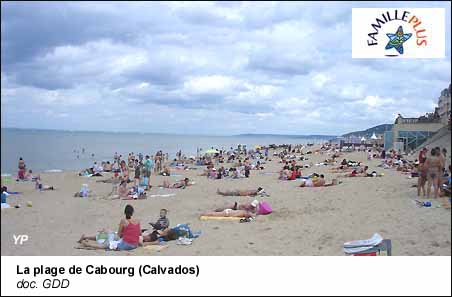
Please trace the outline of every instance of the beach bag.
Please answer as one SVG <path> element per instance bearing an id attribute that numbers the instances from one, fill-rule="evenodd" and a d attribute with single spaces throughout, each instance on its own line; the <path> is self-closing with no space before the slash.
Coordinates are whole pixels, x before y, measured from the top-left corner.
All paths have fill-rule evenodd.
<path id="1" fill-rule="evenodd" d="M 271 213 L 272 213 L 272 209 L 270 205 L 266 202 L 260 202 L 259 205 L 259 209 L 258 214 L 261 215 L 267 215 Z"/>

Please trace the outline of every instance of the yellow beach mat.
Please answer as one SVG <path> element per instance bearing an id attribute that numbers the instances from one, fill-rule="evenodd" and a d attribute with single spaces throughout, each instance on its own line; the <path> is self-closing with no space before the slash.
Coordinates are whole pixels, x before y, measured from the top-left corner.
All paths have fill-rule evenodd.
<path id="1" fill-rule="evenodd" d="M 238 221 L 244 218 L 245 217 L 226 217 L 208 216 L 200 216 L 200 220 L 216 220 L 233 221 Z"/>

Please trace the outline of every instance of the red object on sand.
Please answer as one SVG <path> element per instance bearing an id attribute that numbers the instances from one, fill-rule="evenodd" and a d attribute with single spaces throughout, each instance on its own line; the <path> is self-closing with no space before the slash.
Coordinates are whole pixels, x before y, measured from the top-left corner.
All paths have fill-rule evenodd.
<path id="1" fill-rule="evenodd" d="M 354 254 L 351 256 L 377 256 L 377 252 L 374 252 L 370 253 L 358 254 Z"/>

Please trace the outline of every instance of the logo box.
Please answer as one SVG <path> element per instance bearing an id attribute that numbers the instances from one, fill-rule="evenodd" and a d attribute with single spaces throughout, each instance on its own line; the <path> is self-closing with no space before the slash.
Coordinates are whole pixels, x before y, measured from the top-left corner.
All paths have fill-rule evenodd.
<path id="1" fill-rule="evenodd" d="M 352 8 L 352 58 L 445 58 L 445 8 Z"/>

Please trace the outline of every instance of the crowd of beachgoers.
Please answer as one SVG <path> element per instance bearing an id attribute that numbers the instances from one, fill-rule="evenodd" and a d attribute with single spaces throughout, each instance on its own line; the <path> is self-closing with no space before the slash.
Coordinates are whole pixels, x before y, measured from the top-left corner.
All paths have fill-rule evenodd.
<path id="1" fill-rule="evenodd" d="M 235 148 L 217 150 L 212 148 L 204 152 L 198 148 L 197 156 L 188 156 L 179 151 L 174 159 L 169 160 L 169 154 L 159 151 L 152 155 L 140 153 L 136 155 L 131 151 L 125 159 L 121 154 L 115 153 L 111 161 L 95 161 L 91 167 L 78 172 L 79 177 L 96 177 L 96 182 L 113 184 L 110 194 L 100 197 L 104 199 L 139 200 L 146 199 L 150 190 L 155 187 L 182 190 L 197 183 L 182 175 L 187 170 L 202 170 L 197 176 L 213 180 L 224 179 L 249 179 L 258 174 L 274 174 L 276 178 L 282 181 L 297 181 L 300 188 L 311 187 L 317 188 L 335 186 L 345 182 L 349 178 L 375 178 L 384 177 L 384 170 L 392 169 L 411 178 L 418 178 L 417 183 L 412 186 L 418 188 L 418 196 L 436 199 L 441 197 L 443 208 L 450 208 L 451 183 L 451 166 L 446 164 L 448 149 L 436 147 L 430 150 L 423 148 L 418 155 L 403 154 L 394 150 L 386 151 L 379 147 L 356 146 L 345 148 L 329 143 L 325 143 L 317 149 L 307 145 L 282 145 L 256 146 L 251 149 L 241 145 Z M 179 224 L 171 227 L 167 214 L 168 209 L 161 209 L 158 219 L 152 223 L 150 229 L 142 229 L 140 221 L 134 218 L 134 207 L 128 203 L 124 210 L 124 217 L 120 221 L 117 232 L 103 230 L 94 235 L 82 235 L 78 242 L 81 248 L 94 249 L 133 250 L 140 246 L 159 245 L 163 242 L 177 240 L 179 244 L 190 244 L 193 239 L 199 236 L 201 232 L 193 232 L 187 224 Z M 228 196 L 244 196 L 253 197 L 253 201 L 249 203 L 236 202 L 200 213 L 200 219 L 236 220 L 242 223 L 253 221 L 258 215 L 268 215 L 272 213 L 272 207 L 264 199 L 270 195 L 266 192 L 272 190 L 262 186 L 255 188 L 217 190 L 217 195 Z M 37 191 L 51 191 L 57 189 L 59 185 L 46 185 L 39 174 L 35 176 L 32 170 L 28 169 L 24 160 L 19 158 L 17 181 L 33 181 Z M 369 171 L 369 165 L 346 158 L 348 152 L 359 151 L 367 154 L 367 161 L 379 159 L 381 171 Z M 328 165 L 330 174 L 335 174 L 333 178 L 314 172 L 304 174 L 305 170 Z M 74 193 L 74 197 L 97 197 L 84 183 L 79 191 Z M 7 203 L 8 196 L 15 193 L 8 191 L 7 187 L 2 186 L 2 208 L 12 207 Z M 276 172 L 266 172 L 266 164 L 274 159 L 280 164 L 280 170 Z M 160 186 L 152 183 L 155 175 L 167 177 Z M 312 155 L 320 155 L 323 161 L 314 163 L 310 160 Z M 178 176 L 183 177 L 175 182 L 168 178 Z"/>

